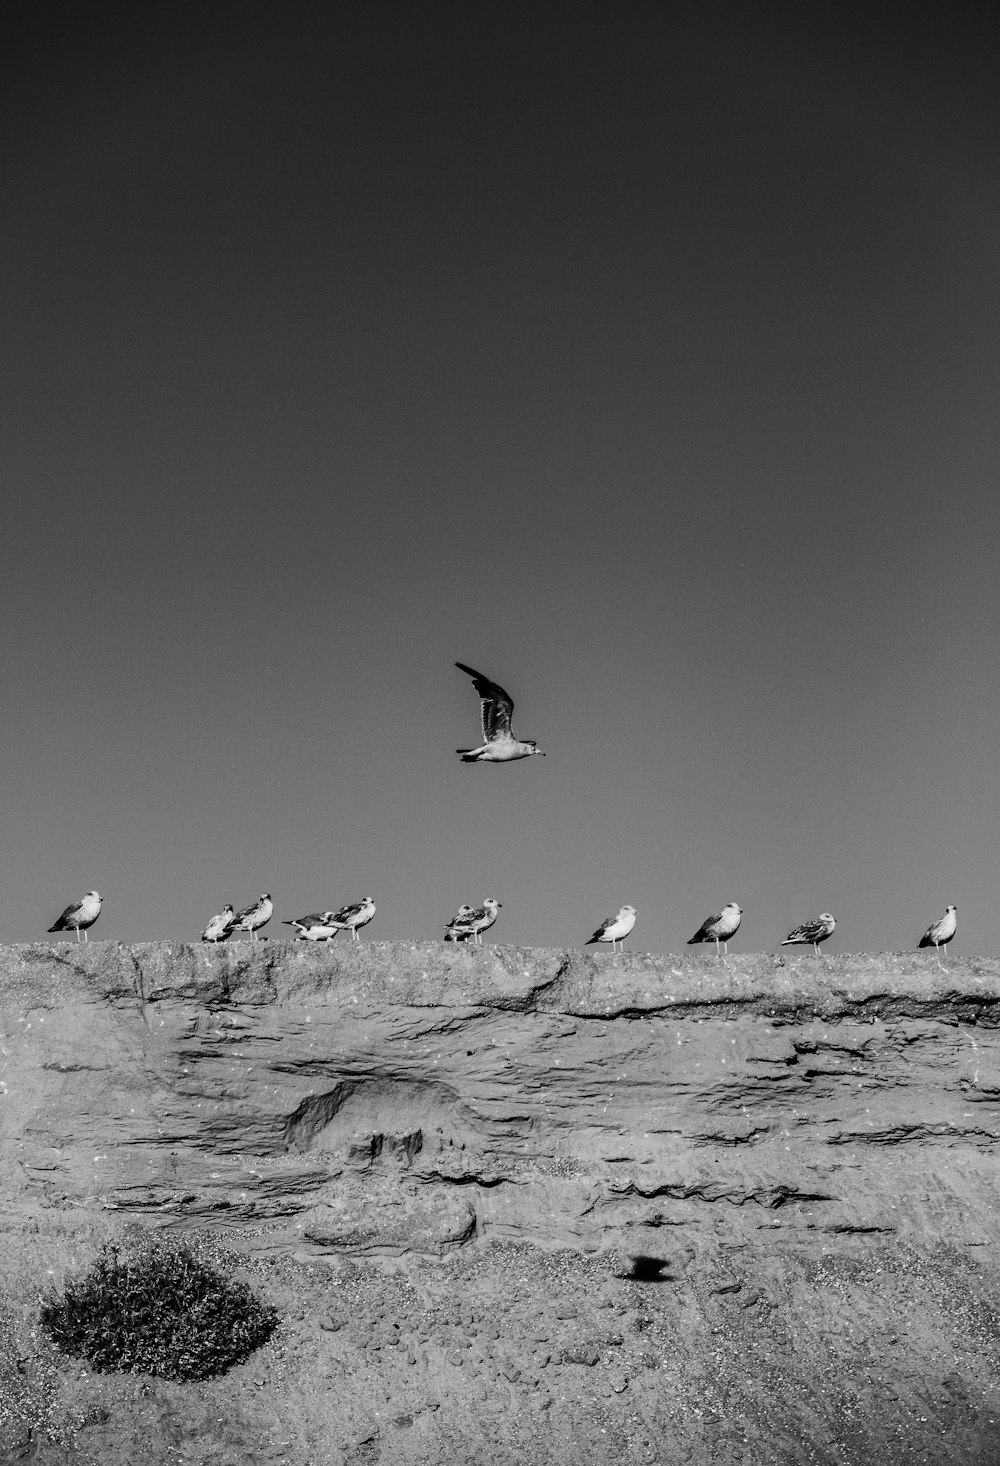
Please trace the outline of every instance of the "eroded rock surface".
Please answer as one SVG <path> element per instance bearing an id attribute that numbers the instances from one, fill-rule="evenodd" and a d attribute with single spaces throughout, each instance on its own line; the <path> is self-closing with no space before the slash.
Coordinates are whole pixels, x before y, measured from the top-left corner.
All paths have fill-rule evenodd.
<path id="1" fill-rule="evenodd" d="M 656 1429 L 672 1429 L 680 1460 L 720 1462 L 731 1417 L 733 1461 L 992 1460 L 1000 1349 L 996 1246 L 1000 1229 L 1000 963 L 913 953 L 858 957 L 670 956 L 399 943 L 124 945 L 97 942 L 0 948 L 2 1221 L 8 1236 L 96 1236 L 132 1218 L 148 1226 L 221 1229 L 260 1264 L 343 1269 L 344 1323 L 323 1332 L 333 1295 L 320 1276 L 290 1326 L 316 1367 L 355 1382 L 351 1399 L 382 1424 L 328 1460 L 437 1461 L 449 1412 L 399 1410 L 399 1419 L 434 1421 L 420 1454 L 408 1425 L 387 1429 L 375 1397 L 437 1388 L 484 1431 L 495 1404 L 492 1446 L 458 1433 L 455 1460 L 497 1459 L 497 1442 L 515 1423 L 539 1462 L 657 1460 Z M 607 1457 L 592 1435 L 546 1446 L 517 1410 L 553 1410 L 572 1388 L 566 1414 L 609 1432 Z M 508 1247 L 525 1319 L 499 1291 L 495 1315 L 519 1319 L 511 1344 L 488 1334 L 491 1263 Z M 409 1331 L 379 1298 L 402 1297 L 402 1284 L 382 1285 L 378 1267 L 409 1267 L 423 1291 Z M 479 1310 L 470 1344 L 435 1324 L 454 1277 L 456 1304 Z M 785 1434 L 751 1451 L 755 1411 Z M 561 1260 L 560 1298 L 545 1296 L 546 1265 L 526 1257 Z M 639 1310 L 628 1329 L 601 1308 Z M 671 1416 L 656 1373 L 671 1368 Z M 305 1446 L 295 1461 L 328 1459 Z"/>
<path id="2" fill-rule="evenodd" d="M 997 1232 L 996 1152 L 1000 1137 L 1000 971 L 995 961 L 939 963 L 934 956 L 689 958 L 420 944 L 123 945 L 96 942 L 12 947 L 0 953 L 5 1204 L 87 1205 L 184 1221 L 276 1222 L 287 1245 L 365 1252 L 443 1252 L 479 1236 L 591 1248 L 717 1215 L 736 1231 L 767 1219 L 780 1227 L 982 1238 Z"/>

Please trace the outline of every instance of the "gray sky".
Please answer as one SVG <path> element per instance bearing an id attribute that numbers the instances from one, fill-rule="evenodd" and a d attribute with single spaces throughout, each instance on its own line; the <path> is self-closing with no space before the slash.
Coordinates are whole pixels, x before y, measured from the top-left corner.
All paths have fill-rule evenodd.
<path id="1" fill-rule="evenodd" d="M 25 13 L 4 49 L 0 472 L 7 489 L 3 563 L 0 939 L 32 940 L 89 887 L 106 895 L 95 938 L 192 938 L 219 907 L 273 892 L 278 920 L 372 894 L 379 907 L 370 938 L 433 938 L 462 901 L 502 900 L 496 941 L 575 946 L 626 900 L 639 909 L 632 947 L 675 951 L 727 899 L 746 908 L 738 949 L 772 948 L 794 923 L 829 909 L 841 922 L 828 951 L 910 947 L 950 900 L 960 907 L 959 951 L 994 951 L 997 909 L 998 379 L 1000 160 L 995 52 L 973 6 L 950 10 L 824 6 L 384 5 L 166 9 L 130 21 Z M 456 658 L 499 680 L 516 699 L 515 727 L 549 754 L 506 767 L 463 767 L 453 750 L 477 740 L 478 701 Z"/>

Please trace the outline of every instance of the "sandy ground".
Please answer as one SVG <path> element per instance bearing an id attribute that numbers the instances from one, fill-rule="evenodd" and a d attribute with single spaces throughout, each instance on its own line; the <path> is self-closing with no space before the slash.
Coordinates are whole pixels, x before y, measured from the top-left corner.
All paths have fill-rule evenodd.
<path id="1" fill-rule="evenodd" d="M 87 1266 L 113 1228 L 102 1218 L 43 1216 L 32 1231 L 19 1222 L 4 1237 L 0 1315 L 0 1461 L 103 1466 L 285 1462 L 292 1466 L 421 1466 L 434 1462 L 490 1466 L 672 1463 L 760 1463 L 965 1463 L 990 1466 L 1000 1460 L 1000 1297 L 975 1248 L 922 1250 L 895 1240 L 850 1238 L 824 1257 L 773 1236 L 736 1246 L 694 1236 L 672 1237 L 649 1267 L 613 1252 L 593 1255 L 498 1243 L 476 1244 L 439 1261 L 312 1259 L 271 1254 L 266 1233 L 238 1233 L 213 1243 L 282 1315 L 271 1343 L 226 1376 L 208 1383 L 180 1385 L 143 1376 L 103 1376 L 53 1350 L 37 1322 L 39 1281 L 56 1289 L 68 1272 Z"/>

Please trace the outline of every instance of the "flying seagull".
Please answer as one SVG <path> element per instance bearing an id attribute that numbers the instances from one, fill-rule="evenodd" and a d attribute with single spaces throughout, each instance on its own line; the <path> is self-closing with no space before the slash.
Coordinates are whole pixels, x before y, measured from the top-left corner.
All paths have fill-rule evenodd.
<path id="1" fill-rule="evenodd" d="M 611 942 L 613 949 L 630 934 L 635 924 L 637 913 L 632 905 L 623 905 L 616 917 L 605 919 L 585 945 Z"/>
<path id="2" fill-rule="evenodd" d="M 87 929 L 94 924 L 100 913 L 103 899 L 97 891 L 90 891 L 79 901 L 67 907 L 48 931 L 53 932 L 75 929 L 77 942 L 80 940 L 80 931 L 84 932 L 84 940 L 88 940 Z"/>
<path id="3" fill-rule="evenodd" d="M 948 905 L 943 916 L 929 927 L 922 937 L 918 945 L 921 948 L 932 946 L 936 949 L 943 945 L 947 957 L 947 944 L 955 937 L 957 929 L 957 907 L 953 905 Z"/>
<path id="4" fill-rule="evenodd" d="M 287 921 L 283 923 L 294 927 L 299 933 L 299 940 L 320 941 L 332 939 L 340 928 L 333 913 L 326 911 Z"/>
<path id="5" fill-rule="evenodd" d="M 444 941 L 449 942 L 462 942 L 467 941 L 473 936 L 473 932 L 468 923 L 468 919 L 475 908 L 463 902 L 455 916 L 446 924 Z"/>
<path id="6" fill-rule="evenodd" d="M 728 955 L 728 940 L 733 937 L 741 924 L 742 910 L 736 902 L 729 902 L 716 914 L 707 919 L 687 944 L 715 941 L 718 955 L 721 942 Z"/>
<path id="7" fill-rule="evenodd" d="M 365 897 L 360 901 L 344 907 L 333 914 L 332 922 L 336 930 L 349 929 L 354 940 L 358 940 L 358 929 L 370 922 L 376 911 L 375 902 L 369 897 Z"/>
<path id="8" fill-rule="evenodd" d="M 201 940 L 206 942 L 217 943 L 228 940 L 233 930 L 234 910 L 232 904 L 226 904 L 221 913 L 215 915 L 211 918 L 202 934 Z"/>
<path id="9" fill-rule="evenodd" d="M 831 936 L 836 926 L 836 919 L 830 913 L 822 913 L 818 918 L 807 921 L 789 933 L 787 937 L 782 941 L 781 945 L 798 944 L 812 944 L 817 954 L 819 953 L 819 944 Z"/>
<path id="10" fill-rule="evenodd" d="M 457 749 L 464 762 L 506 762 L 538 754 L 545 756 L 533 740 L 519 740 L 514 737 L 511 726 L 513 701 L 504 689 L 467 665 L 457 662 L 456 666 L 472 678 L 475 689 L 480 696 L 483 743 L 478 749 Z"/>
<path id="11" fill-rule="evenodd" d="M 273 912 L 273 903 L 270 895 L 264 892 L 256 902 L 236 914 L 231 923 L 231 931 L 248 931 L 252 942 L 256 940 L 256 931 L 265 925 L 271 919 Z"/>

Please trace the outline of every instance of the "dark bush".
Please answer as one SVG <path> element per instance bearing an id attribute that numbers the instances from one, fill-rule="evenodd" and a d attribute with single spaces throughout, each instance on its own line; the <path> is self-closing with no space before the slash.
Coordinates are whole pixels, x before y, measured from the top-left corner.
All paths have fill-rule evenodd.
<path id="1" fill-rule="evenodd" d="M 60 1351 L 84 1359 L 100 1372 L 142 1372 L 178 1381 L 199 1380 L 218 1375 L 245 1359 L 269 1338 L 277 1323 L 277 1310 L 261 1302 L 247 1284 L 226 1276 L 196 1256 L 188 1246 L 148 1240 L 124 1249 L 106 1246 L 89 1272 L 79 1280 L 68 1284 L 62 1297 L 43 1303 L 40 1320 Z"/>

